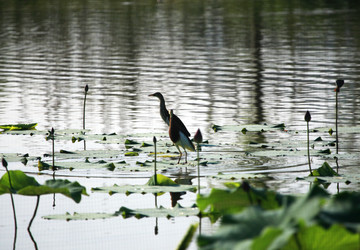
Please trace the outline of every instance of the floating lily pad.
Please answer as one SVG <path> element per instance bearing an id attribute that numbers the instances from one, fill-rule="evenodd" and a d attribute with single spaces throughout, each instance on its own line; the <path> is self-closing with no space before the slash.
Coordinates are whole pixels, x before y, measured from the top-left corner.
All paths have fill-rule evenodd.
<path id="1" fill-rule="evenodd" d="M 255 156 L 274 157 L 278 157 L 297 156 L 307 156 L 307 150 L 305 149 L 300 149 L 279 150 L 273 149 L 275 150 L 268 149 L 264 149 L 266 150 L 259 150 L 252 152 L 248 152 L 248 155 Z M 310 154 L 312 157 L 315 156 L 322 156 L 328 154 L 332 152 L 328 149 L 324 150 L 310 150 Z"/>
<path id="2" fill-rule="evenodd" d="M 126 161 L 116 162 L 111 162 L 107 163 L 106 161 L 90 162 L 85 162 L 87 161 L 82 162 L 68 161 L 64 162 L 57 162 L 58 168 L 65 169 L 71 169 L 69 170 L 78 169 L 107 169 L 111 171 L 113 171 L 117 168 L 121 168 L 130 165 L 125 162 Z M 51 164 L 46 164 L 49 165 L 51 170 Z"/>
<path id="3" fill-rule="evenodd" d="M 341 126 L 342 127 L 338 127 L 339 133 L 360 133 L 360 126 L 349 126 L 345 127 Z M 328 133 L 331 131 L 332 132 L 330 133 L 335 132 L 335 128 L 327 127 L 323 127 L 321 128 L 317 128 L 315 129 L 321 132 Z"/>
<path id="4" fill-rule="evenodd" d="M 223 126 L 217 125 L 213 125 L 212 127 L 215 132 L 222 130 L 225 131 L 230 131 L 246 133 L 247 132 L 258 132 L 275 131 L 282 130 L 285 128 L 285 124 L 281 123 L 282 124 L 264 124 L 262 125 L 258 124 L 254 124 L 234 125 L 221 125 Z"/>
<path id="5" fill-rule="evenodd" d="M 187 208 L 181 207 L 178 203 L 176 206 L 170 209 L 165 208 L 161 206 L 160 208 L 138 209 L 130 209 L 125 207 L 121 207 L 118 212 L 120 214 L 125 218 L 135 217 L 139 219 L 145 217 L 165 217 L 167 218 L 185 216 L 197 216 L 199 213 L 199 209 L 196 207 Z"/>
<path id="6" fill-rule="evenodd" d="M 163 217 L 167 218 L 185 216 L 196 216 L 199 214 L 199 210 L 195 207 L 185 208 L 177 204 L 174 208 L 165 208 L 161 206 L 160 208 L 136 209 L 130 209 L 126 207 L 122 207 L 117 211 L 113 213 L 75 213 L 71 215 L 70 213 L 53 215 L 44 216 L 41 218 L 52 220 L 56 219 L 57 220 L 85 220 L 104 219 L 114 217 L 122 216 L 123 218 L 127 218 L 134 217 L 140 219 L 146 217 Z"/>
<path id="7" fill-rule="evenodd" d="M 37 123 L 32 123 L 28 124 L 14 124 L 4 125 L 0 125 L 0 129 L 12 131 L 17 130 L 17 131 L 20 130 L 31 130 L 35 129 L 35 128 L 37 125 Z"/>
<path id="8" fill-rule="evenodd" d="M 76 212 L 73 214 L 68 213 L 64 214 L 59 214 L 43 216 L 42 218 L 50 220 L 64 220 L 68 221 L 73 220 L 87 220 L 104 219 L 114 217 L 118 216 L 117 215 L 108 213 L 76 213 Z"/>
<path id="9" fill-rule="evenodd" d="M 138 152 L 130 151 L 132 152 L 127 152 L 123 155 L 128 156 L 139 156 L 139 153 Z"/>
<path id="10" fill-rule="evenodd" d="M 218 175 L 209 176 L 209 178 L 211 178 L 223 180 L 232 180 L 232 181 L 236 180 L 253 179 L 261 178 L 265 178 L 266 176 L 262 174 L 255 174 L 241 173 L 227 174 L 223 174 L 219 173 Z"/>
<path id="11" fill-rule="evenodd" d="M 103 192 L 111 194 L 120 193 L 126 194 L 128 195 L 134 193 L 139 193 L 143 194 L 150 193 L 154 193 L 175 192 L 183 192 L 185 191 L 196 192 L 197 188 L 197 186 L 188 185 L 166 186 L 160 186 L 138 185 L 124 185 L 120 186 L 114 185 L 115 186 L 105 187 L 100 187 L 92 188 L 93 193 L 94 192 Z"/>
<path id="12" fill-rule="evenodd" d="M 9 162 L 23 161 L 24 158 L 28 160 L 26 161 L 30 161 L 38 159 L 38 157 L 34 156 L 30 156 L 27 154 L 9 153 L 0 153 L 0 157 L 3 158 L 7 158 L 5 159 Z"/>
<path id="13" fill-rule="evenodd" d="M 140 143 L 134 140 L 128 139 L 126 139 L 125 142 L 126 145 L 131 144 L 138 144 Z"/>
<path id="14" fill-rule="evenodd" d="M 348 184 L 353 183 L 360 183 L 360 175 L 356 173 L 355 173 L 348 175 L 340 175 L 332 169 L 328 163 L 324 162 L 322 166 L 319 168 L 314 170 L 313 172 L 313 176 L 308 175 L 310 176 L 300 178 L 300 177 L 296 179 L 299 180 L 304 180 L 308 181 L 323 184 L 328 183 L 344 183 Z"/>

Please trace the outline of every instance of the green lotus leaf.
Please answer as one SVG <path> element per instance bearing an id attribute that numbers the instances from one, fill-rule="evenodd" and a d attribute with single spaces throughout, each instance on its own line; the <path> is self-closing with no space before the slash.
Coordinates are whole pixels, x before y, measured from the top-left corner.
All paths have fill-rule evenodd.
<path id="1" fill-rule="evenodd" d="M 36 123 L 31 123 L 29 124 L 14 124 L 4 125 L 0 125 L 0 129 L 12 131 L 17 130 L 34 130 L 35 128 L 38 124 Z"/>
<path id="2" fill-rule="evenodd" d="M 325 177 L 339 176 L 339 174 L 334 171 L 327 162 L 324 162 L 322 166 L 319 168 L 313 171 L 313 176 L 327 176 Z"/>
<path id="3" fill-rule="evenodd" d="M 0 181 L 0 195 L 5 193 L 9 193 L 11 192 L 17 194 L 29 196 L 36 196 L 43 195 L 47 194 L 60 193 L 72 199 L 76 202 L 79 203 L 81 199 L 81 195 L 87 195 L 85 187 L 81 186 L 78 182 L 71 182 L 67 180 L 55 179 L 57 180 L 47 180 L 44 185 L 40 185 L 35 179 L 35 178 L 27 176 L 26 174 L 19 170 L 11 170 L 3 175 Z M 11 180 L 11 188 L 9 181 L 9 173 Z"/>
<path id="4" fill-rule="evenodd" d="M 179 185 L 168 177 L 165 176 L 161 174 L 157 174 L 156 177 L 156 182 L 155 179 L 155 175 L 150 178 L 146 185 L 153 186 L 157 185 L 160 186 L 179 186 Z"/>

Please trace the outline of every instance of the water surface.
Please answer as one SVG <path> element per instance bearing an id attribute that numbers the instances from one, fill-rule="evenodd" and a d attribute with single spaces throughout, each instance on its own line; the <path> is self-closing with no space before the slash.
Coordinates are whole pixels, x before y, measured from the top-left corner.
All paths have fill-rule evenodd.
<path id="1" fill-rule="evenodd" d="M 90 89 L 87 102 L 86 127 L 94 133 L 132 134 L 137 133 L 166 133 L 167 127 L 160 117 L 158 100 L 147 96 L 157 91 L 164 93 L 167 104 L 184 122 L 192 134 L 200 127 L 206 139 L 218 138 L 211 129 L 211 125 L 281 123 L 304 130 L 304 115 L 307 109 L 312 113 L 312 127 L 333 126 L 335 115 L 335 80 L 341 78 L 346 80 L 340 95 L 340 108 L 341 126 L 360 125 L 359 95 L 360 65 L 360 4 L 354 1 L 335 1 L 331 3 L 300 1 L 187 1 L 98 1 L 89 1 L 0 1 L 0 124 L 38 122 L 38 129 L 82 129 L 82 110 L 84 86 L 88 84 Z M 133 235 L 144 228 L 153 229 L 143 225 L 154 223 L 150 219 L 138 224 L 113 220 L 98 222 L 45 222 L 40 217 L 48 214 L 49 206 L 39 211 L 38 228 L 34 225 L 40 248 L 61 248 L 65 246 L 41 236 L 41 228 L 57 228 L 60 240 L 69 237 L 68 229 L 76 231 L 72 247 L 99 248 L 107 238 L 112 246 L 121 233 L 128 240 L 125 245 L 135 249 L 145 249 Z M 305 191 L 308 187 L 292 181 L 299 173 L 306 174 L 306 159 L 265 162 L 241 156 L 232 169 L 223 169 L 219 166 L 207 169 L 208 173 L 246 171 L 259 172 L 276 171 L 275 181 L 268 183 L 273 187 L 284 192 Z M 48 143 L 41 137 L 17 137 L 0 134 L 0 153 L 27 153 L 40 155 L 48 151 Z M 111 198 L 90 194 L 94 198 L 75 206 L 71 201 L 64 201 L 67 207 L 58 204 L 54 213 L 89 210 L 102 211 L 110 206 L 112 211 L 132 201 L 120 196 L 118 203 Z M 166 221 L 168 232 L 175 232 L 174 242 L 168 240 L 169 234 L 140 233 L 148 241 L 169 250 L 175 247 L 195 218 Z M 224 133 L 223 137 L 231 143 L 243 145 L 239 150 L 245 150 L 250 139 L 240 133 L 235 134 Z M 342 149 L 357 152 L 359 148 L 359 135 L 346 135 Z M 10 219 L 1 224 L 1 235 L 7 235 L 6 246 L 12 246 L 12 223 Z M 28 248 L 32 245 L 25 232 L 18 240 L 19 248 Z M 105 239 L 88 242 L 99 225 L 104 225 L 99 236 Z M 118 223 L 129 223 L 131 231 L 117 231 Z M 251 139 L 266 142 L 277 140 L 270 135 Z M 356 161 L 345 164 L 345 171 L 355 171 Z M 95 185 L 89 180 L 80 177 L 79 182 L 89 188 Z M 7 217 L 11 219 L 9 197 L 1 196 L 1 203 L 9 203 Z M 58 147 L 74 150 L 78 147 L 70 142 Z M 24 221 L 28 221 L 30 214 L 18 212 Z M 116 180 L 100 179 L 100 183 L 112 184 Z M 94 227 L 85 232 L 77 231 L 90 224 Z M 30 200 L 21 198 L 16 201 L 22 204 L 29 204 Z M 9 167 L 23 169 L 19 164 L 11 163 Z M 108 223 L 116 228 L 106 230 Z M 102 146 L 89 144 L 90 149 Z M 152 197 L 145 204 L 152 204 Z"/>

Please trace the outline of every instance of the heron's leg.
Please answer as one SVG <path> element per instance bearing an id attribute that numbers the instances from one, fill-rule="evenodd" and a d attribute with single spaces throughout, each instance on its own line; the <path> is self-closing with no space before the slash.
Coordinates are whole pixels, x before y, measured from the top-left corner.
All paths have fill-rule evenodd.
<path id="1" fill-rule="evenodd" d="M 184 147 L 185 157 L 185 163 L 187 163 L 187 152 L 185 148 Z"/>
<path id="2" fill-rule="evenodd" d="M 175 144 L 175 146 L 176 146 L 178 150 L 180 155 L 178 161 L 177 165 L 178 163 L 179 165 L 182 155 L 182 153 L 178 145 Z"/>

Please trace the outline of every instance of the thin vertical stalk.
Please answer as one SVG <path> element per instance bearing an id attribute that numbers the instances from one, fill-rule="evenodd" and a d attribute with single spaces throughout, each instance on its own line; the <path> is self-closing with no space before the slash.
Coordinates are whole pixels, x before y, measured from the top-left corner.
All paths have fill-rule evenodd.
<path id="1" fill-rule="evenodd" d="M 336 129 L 335 127 L 336 131 L 336 153 L 337 155 L 339 151 L 339 147 L 338 130 L 338 92 L 336 88 L 336 99 L 335 108 L 336 112 L 335 123 Z M 338 158 L 339 157 L 335 156 L 336 168 L 336 169 L 337 174 L 339 170 Z"/>
<path id="2" fill-rule="evenodd" d="M 12 204 L 13 211 L 14 223 L 15 227 L 14 230 L 14 234 L 13 249 L 15 250 L 16 243 L 17 237 L 17 223 L 16 214 L 14 201 L 12 193 L 10 191 L 10 195 Z"/>
<path id="3" fill-rule="evenodd" d="M 200 165 L 199 150 L 199 143 L 197 143 L 197 164 L 198 180 L 198 194 L 200 194 Z"/>
<path id="4" fill-rule="evenodd" d="M 85 113 L 86 101 L 87 93 L 89 88 L 87 84 L 85 87 L 84 101 L 83 106 L 83 130 L 85 130 Z"/>
<path id="5" fill-rule="evenodd" d="M 339 107 L 338 103 L 339 99 L 338 101 L 339 95 L 338 97 L 341 88 L 344 84 L 344 80 L 340 79 L 337 79 L 336 82 L 336 86 L 335 90 L 336 94 L 335 106 L 336 114 L 335 120 L 336 132 L 336 154 L 340 153 L 339 152 L 339 143 L 338 119 L 338 111 Z M 338 174 L 339 166 L 338 162 L 338 158 L 337 156 L 335 157 L 337 168 L 337 172 Z"/>
<path id="6" fill-rule="evenodd" d="M 11 181 L 10 172 L 9 172 L 7 167 L 8 165 L 7 160 L 6 162 L 5 158 L 2 158 L 2 164 L 6 171 L 8 175 L 10 191 L 10 194 L 12 206 L 13 211 L 14 223 L 15 226 L 14 230 L 14 234 L 13 249 L 15 250 L 16 243 L 17 237 L 17 221 L 16 216 L 15 205 L 12 193 L 13 191 L 13 189 Z"/>
<path id="7" fill-rule="evenodd" d="M 32 224 L 34 219 L 35 219 L 35 217 L 37 213 L 38 207 L 39 205 L 40 195 L 37 195 L 37 200 L 35 209 L 32 217 L 29 223 L 27 230 L 30 236 L 30 237 L 34 244 L 35 249 L 37 250 L 38 248 L 37 244 L 30 230 Z"/>
<path id="8" fill-rule="evenodd" d="M 198 171 L 198 194 L 200 194 L 200 159 L 199 155 L 200 147 L 200 143 L 202 143 L 203 139 L 200 129 L 198 129 L 194 137 L 194 142 L 196 142 L 197 146 L 197 155 Z"/>
<path id="9" fill-rule="evenodd" d="M 154 158 L 155 156 L 154 165 L 154 177 L 155 185 L 157 185 L 157 152 L 156 143 L 157 141 L 155 136 L 153 137 L 154 147 Z"/>
<path id="10" fill-rule="evenodd" d="M 335 123 L 336 127 L 336 154 L 338 154 L 339 148 L 338 132 L 338 91 L 336 91 L 336 107 L 335 105 L 336 113 L 336 125 Z"/>
<path id="11" fill-rule="evenodd" d="M 307 123 L 307 149 L 308 161 L 310 173 L 310 176 L 313 176 L 312 169 L 311 169 L 310 152 L 310 147 L 309 132 L 310 134 L 309 129 L 309 123 L 311 120 L 311 115 L 309 111 L 307 111 L 304 117 L 304 118 Z"/>
<path id="12" fill-rule="evenodd" d="M 311 177 L 313 175 L 311 166 L 310 153 L 310 147 L 309 132 L 309 122 L 307 122 L 307 149 L 308 161 L 310 173 Z"/>
<path id="13" fill-rule="evenodd" d="M 54 128 L 52 128 L 50 132 L 49 130 L 50 136 L 51 141 L 52 139 L 52 170 L 55 171 L 55 161 L 54 152 L 55 148 L 54 141 Z"/>

